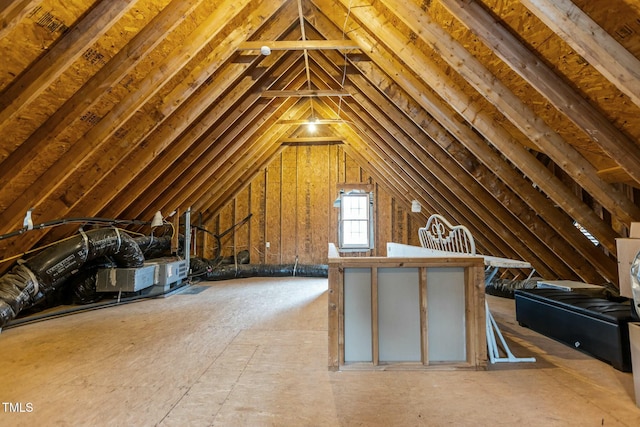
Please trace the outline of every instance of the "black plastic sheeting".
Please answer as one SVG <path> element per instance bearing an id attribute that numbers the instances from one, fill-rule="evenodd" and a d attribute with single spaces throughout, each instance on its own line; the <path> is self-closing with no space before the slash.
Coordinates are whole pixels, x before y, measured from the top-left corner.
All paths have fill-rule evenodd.
<path id="1" fill-rule="evenodd" d="M 11 271 L 0 278 L 0 329 L 24 309 L 32 306 L 43 300 L 71 275 L 78 271 L 89 261 L 108 256 L 112 258 L 117 266 L 133 268 L 143 266 L 144 256 L 140 247 L 132 237 L 115 228 L 106 228 L 84 232 L 74 237 L 42 251 L 37 255 L 26 261 L 20 261 Z"/>
<path id="2" fill-rule="evenodd" d="M 106 295 L 102 292 L 97 292 L 96 287 L 96 279 L 98 270 L 104 268 L 112 268 L 117 267 L 108 257 L 88 264 L 79 272 L 69 279 L 68 284 L 65 284 L 65 293 L 62 298 L 72 304 L 91 304 L 99 301 Z M 152 235 L 146 236 L 135 237 L 134 240 L 142 250 L 145 260 L 160 258 L 169 254 L 171 249 L 171 236 L 166 236 L 156 237 Z M 181 235 L 180 241 L 184 240 Z"/>
<path id="3" fill-rule="evenodd" d="M 193 277 L 203 280 L 215 281 L 220 280 L 227 280 L 237 278 L 262 277 L 284 277 L 289 276 L 312 277 L 328 277 L 328 266 L 321 264 L 316 265 L 300 264 L 278 264 L 272 265 L 254 264 L 250 264 L 249 251 L 244 250 L 239 252 L 235 257 L 221 258 L 218 257 L 213 260 L 195 257 L 190 260 L 190 265 Z"/>

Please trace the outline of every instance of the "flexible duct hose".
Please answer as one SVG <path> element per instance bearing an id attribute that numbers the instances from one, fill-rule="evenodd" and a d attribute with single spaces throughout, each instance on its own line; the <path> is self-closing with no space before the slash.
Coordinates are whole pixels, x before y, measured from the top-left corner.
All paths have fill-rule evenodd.
<path id="1" fill-rule="evenodd" d="M 289 276 L 312 277 L 328 277 L 328 265 L 305 265 L 297 264 L 273 265 L 251 264 L 241 264 L 237 266 L 229 265 L 219 266 L 210 271 L 206 272 L 201 278 L 204 280 L 209 280 L 213 281 L 220 280 L 225 280 L 237 278 L 264 277 L 285 277 Z"/>
<path id="2" fill-rule="evenodd" d="M 137 243 L 130 236 L 115 228 L 88 231 L 62 242 L 43 251 L 37 255 L 26 261 L 19 261 L 18 265 L 0 279 L 0 328 L 17 316 L 20 311 L 39 302 L 71 275 L 78 271 L 85 263 L 100 257 L 111 256 L 119 267 L 143 267 L 144 256 Z"/>
<path id="3" fill-rule="evenodd" d="M 166 255 L 171 250 L 171 236 L 166 236 L 156 237 L 152 235 L 150 236 L 145 236 L 135 237 L 134 240 L 143 252 L 145 259 L 158 258 Z M 180 234 L 179 239 L 180 244 L 179 246 L 181 249 L 184 239 L 184 237 Z"/>

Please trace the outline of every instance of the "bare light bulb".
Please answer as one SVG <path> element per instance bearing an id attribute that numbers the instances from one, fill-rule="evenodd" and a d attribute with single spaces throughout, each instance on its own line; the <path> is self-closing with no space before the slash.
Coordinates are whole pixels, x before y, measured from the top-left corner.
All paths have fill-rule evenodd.
<path id="1" fill-rule="evenodd" d="M 319 121 L 317 118 L 313 118 L 309 120 L 308 126 L 308 130 L 311 132 L 315 132 L 317 128 L 317 125 Z"/>

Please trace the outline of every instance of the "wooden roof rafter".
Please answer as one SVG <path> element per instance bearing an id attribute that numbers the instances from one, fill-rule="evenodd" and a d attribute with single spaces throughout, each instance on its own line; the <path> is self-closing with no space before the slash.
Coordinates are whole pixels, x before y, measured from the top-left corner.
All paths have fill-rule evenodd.
<path id="1" fill-rule="evenodd" d="M 497 79 L 493 78 L 490 72 L 463 47 L 449 36 L 439 25 L 435 23 L 418 7 L 409 3 L 394 4 L 397 14 L 416 34 L 436 51 L 441 53 L 441 57 L 455 70 L 459 73 L 481 94 L 500 110 L 524 134 L 551 157 L 558 164 L 573 164 L 572 168 L 564 169 L 570 176 L 623 223 L 630 223 L 640 217 L 640 208 L 634 204 L 616 188 L 603 181 L 598 175 L 596 169 L 556 132 L 542 121 L 511 91 Z M 381 0 L 388 6 L 390 0 Z M 373 18 L 373 14 L 368 14 L 369 18 Z M 353 13 L 361 13 L 359 9 Z"/>
<path id="2" fill-rule="evenodd" d="M 180 164 L 191 164 L 208 149 L 207 138 L 213 138 L 216 131 L 218 136 L 236 124 L 236 119 L 241 116 L 229 112 L 236 108 L 246 111 L 256 102 L 264 85 L 273 85 L 292 68 L 300 56 L 279 52 L 267 57 L 256 57 L 257 65 L 255 71 L 250 71 L 246 63 L 227 62 L 215 75 L 210 83 L 201 91 L 189 98 L 188 103 L 197 105 L 188 107 L 188 113 L 178 115 L 175 119 L 175 123 L 169 123 L 166 128 L 170 135 L 156 137 L 164 141 L 167 151 L 144 171 L 141 177 L 129 185 L 125 195 L 129 196 L 127 200 L 123 200 L 122 206 L 129 206 L 138 198 L 145 187 L 166 181 L 172 181 L 179 178 Z M 268 37 L 299 37 L 291 32 L 292 27 L 284 25 L 286 29 L 284 33 L 279 30 L 280 25 L 269 25 L 267 31 L 261 31 Z M 293 20 L 298 15 L 290 8 L 284 8 L 274 19 L 282 24 Z M 113 204 L 105 205 L 107 211 L 103 214 L 118 215 Z M 190 127 L 188 133 L 180 134 L 186 126 Z M 205 113 L 202 107 L 209 108 Z M 196 102 L 195 98 L 202 100 Z M 173 140 L 179 136 L 178 141 Z"/>
<path id="3" fill-rule="evenodd" d="M 286 55 L 275 54 L 263 59 L 258 59 L 257 72 L 247 73 L 247 64 L 226 63 L 220 73 L 216 74 L 209 84 L 186 102 L 187 112 L 170 118 L 165 128 L 166 132 L 153 138 L 162 140 L 165 152 L 145 170 L 141 171 L 142 176 L 130 184 L 125 194 L 127 198 L 122 204 L 127 207 L 138 198 L 146 186 L 177 179 L 180 164 L 190 164 L 207 150 L 210 144 L 207 139 L 216 138 L 235 125 L 240 116 L 229 112 L 237 108 L 247 112 L 258 99 L 263 86 L 278 81 L 273 75 L 284 77 L 301 58 L 295 54 Z M 106 206 L 105 214 L 118 215 L 111 204 Z"/>
<path id="4" fill-rule="evenodd" d="M 200 196 L 193 195 L 194 191 L 206 191 L 206 185 L 200 190 L 198 190 L 198 185 L 193 184 L 195 180 L 202 185 L 213 174 L 217 174 L 219 169 L 229 160 L 231 155 L 241 148 L 248 138 L 253 138 L 252 134 L 260 129 L 264 132 L 265 123 L 272 123 L 271 114 L 279 117 L 283 114 L 280 106 L 294 105 L 297 99 L 285 100 L 279 98 L 271 99 L 260 98 L 260 92 L 255 91 L 254 96 L 255 102 L 275 106 L 271 109 L 271 113 L 260 118 L 260 114 L 247 115 L 251 110 L 244 106 L 237 107 L 243 114 L 228 113 L 229 118 L 240 118 L 233 122 L 233 126 L 232 133 L 227 133 L 223 128 L 222 133 L 208 135 L 207 139 L 211 142 L 215 141 L 215 145 L 205 151 L 200 159 L 189 161 L 193 166 L 192 178 L 180 178 L 176 177 L 172 179 L 176 184 L 176 188 L 171 190 L 168 195 L 163 195 L 163 201 L 140 203 L 140 207 L 147 205 L 180 204 L 177 199 L 171 202 L 167 201 L 170 197 L 175 197 L 179 194 L 184 198 L 191 194 L 191 198 L 197 200 Z M 287 74 L 280 74 L 278 79 L 271 84 L 275 85 L 280 84 L 297 86 L 294 82 L 300 83 L 306 79 L 302 74 L 303 65 L 300 60 L 296 62 L 297 66 L 289 69 Z M 186 188 L 187 182 L 191 189 Z M 179 158 L 176 163 L 180 163 Z"/>
<path id="5" fill-rule="evenodd" d="M 450 190 L 441 185 L 437 185 L 425 178 L 428 174 L 424 170 L 418 171 L 414 169 L 415 163 L 403 158 L 399 153 L 394 151 L 393 146 L 397 147 L 396 140 L 385 131 L 382 126 L 377 125 L 367 117 L 365 111 L 357 106 L 352 109 L 350 103 L 346 103 L 341 106 L 341 113 L 361 131 L 350 130 L 352 137 L 347 139 L 347 146 L 353 146 L 357 152 L 363 153 L 364 158 L 374 172 L 381 171 L 386 171 L 385 175 L 394 177 L 391 187 L 395 194 L 401 195 L 408 205 L 412 199 L 418 199 L 426 206 L 431 206 L 434 212 L 444 212 L 456 218 L 463 218 L 466 224 L 480 236 L 489 236 L 487 227 L 479 221 L 464 204 L 459 204 L 452 202 L 457 199 Z M 494 240 L 481 238 L 481 242 L 489 242 L 488 251 L 494 253 L 505 253 L 506 246 L 494 245 L 499 239 Z M 337 105 L 333 105 L 332 110 L 337 111 Z M 417 191 L 417 189 L 428 189 L 431 191 Z M 358 113 L 365 113 L 365 117 L 361 117 Z M 324 103 L 334 103 L 330 99 Z"/>
<path id="6" fill-rule="evenodd" d="M 477 182 L 465 172 L 445 154 L 438 156 L 433 149 L 426 150 L 421 141 L 427 136 L 413 124 L 405 115 L 381 96 L 374 87 L 362 81 L 360 87 L 352 86 L 351 80 L 357 76 L 350 76 L 348 85 L 355 102 L 343 104 L 343 108 L 348 110 L 357 116 L 363 127 L 368 125 L 367 134 L 380 136 L 378 146 L 401 162 L 401 169 L 413 177 L 417 185 L 415 193 L 420 193 L 419 189 L 425 188 L 434 197 L 437 193 L 441 194 L 440 203 L 448 204 L 451 200 L 459 200 L 461 205 L 475 213 L 471 216 L 465 215 L 465 223 L 473 223 L 479 220 L 484 225 L 483 236 L 490 241 L 498 242 L 497 236 L 490 236 L 491 230 L 498 230 L 502 244 L 501 253 L 510 256 L 519 256 L 530 260 L 540 267 L 541 271 L 564 271 L 564 274 L 571 274 L 571 270 L 558 263 L 552 268 L 541 267 L 546 264 L 539 253 L 535 253 L 530 249 L 532 245 L 527 245 L 527 238 L 532 238 L 530 231 L 524 228 L 508 227 L 499 221 L 504 221 L 509 212 L 499 206 L 495 206 L 492 211 L 488 210 L 490 194 L 479 188 Z M 314 69 L 329 70 L 328 66 Z M 425 183 L 431 183 L 431 188 L 425 187 Z M 553 259 L 557 259 L 553 254 L 549 254 Z M 433 184 L 440 181 L 441 185 Z"/>
<path id="7" fill-rule="evenodd" d="M 558 205 L 592 232 L 604 244 L 611 250 L 615 250 L 615 241 L 616 233 L 608 227 L 590 209 L 577 209 L 583 203 L 554 176 L 548 170 L 538 167 L 535 158 L 520 144 L 513 140 L 513 136 L 503 129 L 467 95 L 456 87 L 455 83 L 423 53 L 411 47 L 405 35 L 399 32 L 395 27 L 388 23 L 377 22 L 376 16 L 359 9 L 353 15 L 360 20 L 376 23 L 376 35 L 384 37 L 384 47 L 358 23 L 353 24 L 353 28 L 348 27 L 350 37 L 355 38 L 372 59 L 377 64 L 390 75 L 396 75 L 396 80 L 400 82 L 411 77 L 411 73 L 399 73 L 398 70 L 410 68 L 423 82 L 415 80 L 411 82 L 419 86 L 424 85 L 435 91 L 448 105 L 447 109 L 452 108 L 473 126 L 507 158 L 528 176 Z M 342 25 L 340 18 L 341 14 L 334 6 L 341 3 L 336 0 L 314 0 L 315 4 L 321 5 L 323 13 L 336 25 Z M 420 96 L 418 91 L 412 91 L 408 84 L 401 84 L 403 88 L 413 94 L 425 108 L 435 114 L 442 108 L 436 102 L 425 98 L 429 91 Z M 391 52 L 399 56 L 403 63 L 397 62 Z M 445 117 L 437 118 L 447 124 Z"/>
<path id="8" fill-rule="evenodd" d="M 32 9 L 42 2 L 42 0 L 20 0 L 22 1 L 4 2 L 0 5 L 0 38 L 4 37 L 7 34 L 17 25 L 19 21 L 25 17 Z"/>
<path id="9" fill-rule="evenodd" d="M 462 189 L 459 183 L 447 177 L 448 173 L 438 176 L 432 172 L 436 164 L 431 161 L 430 167 L 424 167 L 422 162 L 427 158 L 423 156 L 417 159 L 416 154 L 421 150 L 403 129 L 398 128 L 397 123 L 403 121 L 403 117 L 395 112 L 395 108 L 385 109 L 385 113 L 380 112 L 377 103 L 369 101 L 354 92 L 352 96 L 356 98 L 353 102 L 344 103 L 342 108 L 349 114 L 362 133 L 370 136 L 372 145 L 386 153 L 398 166 L 391 172 L 400 175 L 406 174 L 410 181 L 411 192 L 415 194 L 417 188 L 428 188 L 432 185 L 432 191 L 427 192 L 431 194 L 442 194 L 438 200 L 445 205 L 450 213 L 457 209 L 448 201 L 458 198 L 455 192 Z M 463 215 L 467 221 L 481 225 L 477 221 L 477 217 L 470 217 Z M 332 68 L 331 66 L 313 67 L 325 73 Z M 479 229 L 481 234 L 486 235 L 488 228 L 484 225 Z M 394 114 L 392 119 L 386 118 L 385 114 Z M 444 185 L 435 185 L 431 183 L 442 181 Z M 500 250 L 504 251 L 509 244 L 505 244 Z M 339 79 L 340 75 L 335 75 L 333 79 Z M 323 82 L 331 80 L 331 76 Z M 421 197 L 420 193 L 413 197 Z M 338 110 L 337 104 L 334 110 Z"/>
<path id="10" fill-rule="evenodd" d="M 69 30 L 61 40 L 56 43 L 24 73 L 7 88 L 3 91 L 0 100 L 0 133 L 10 124 L 12 119 L 22 111 L 74 62 L 78 58 L 108 30 L 135 4 L 129 0 L 101 1 L 85 16 Z"/>
<path id="11" fill-rule="evenodd" d="M 594 65 L 604 76 L 629 97 L 636 105 L 640 107 L 640 61 L 622 46 L 587 15 L 569 0 L 520 0 L 523 4 L 590 63 Z"/>
<path id="12" fill-rule="evenodd" d="M 238 14 L 244 14 L 245 27 L 235 28 L 236 33 L 244 31 L 246 36 L 256 29 L 252 24 L 255 19 L 265 20 L 277 11 L 284 0 L 280 0 L 256 9 L 236 6 L 232 8 L 222 5 L 197 28 L 191 36 L 192 44 L 185 46 L 177 46 L 172 55 L 167 56 L 163 65 L 151 71 L 138 85 L 138 90 L 115 106 L 109 114 L 109 119 L 100 121 L 67 152 L 34 183 L 29 191 L 22 193 L 0 216 L 5 224 L 19 223 L 27 208 L 33 207 L 33 196 L 44 202 L 57 189 L 62 187 L 82 163 L 82 160 L 97 152 L 115 132 L 122 123 L 133 117 L 139 108 L 147 102 L 174 76 L 185 66 L 185 59 L 193 56 L 218 35 L 225 28 L 222 24 Z M 235 45 L 228 43 L 224 43 L 219 46 L 219 54 L 215 59 L 220 65 L 235 52 Z M 63 216 L 68 206 L 61 206 L 59 199 L 54 199 L 49 205 L 39 206 L 41 210 L 46 211 L 53 215 L 57 214 Z M 34 234 L 20 241 L 20 247 L 12 248 L 12 252 L 20 252 L 22 247 L 32 246 L 39 237 Z M 76 184 L 96 184 L 90 180 L 84 180 Z M 237 34 L 226 35 L 230 41 L 236 39 Z M 174 109 L 180 106 L 169 100 Z M 134 126 L 139 126 L 143 123 L 137 122 Z"/>
<path id="13" fill-rule="evenodd" d="M 565 83 L 547 66 L 532 53 L 491 15 L 475 1 L 464 6 L 455 0 L 441 0 L 442 4 L 467 27 L 484 41 L 493 51 L 499 57 L 571 120 L 612 158 L 616 160 L 622 169 L 640 185 L 640 147 L 620 131 L 605 117 L 583 97 Z M 636 68 L 640 68 L 640 61 L 635 60 Z M 609 44 L 617 43 L 612 39 Z"/>
<path id="14" fill-rule="evenodd" d="M 219 183 L 225 183 L 229 185 L 213 185 L 200 191 L 194 206 L 206 213 L 204 218 L 210 218 L 250 182 L 250 178 L 256 175 L 260 169 L 265 167 L 272 158 L 284 148 L 278 141 L 282 138 L 291 134 L 292 130 L 290 125 L 281 125 L 277 124 L 280 119 L 300 119 L 310 113 L 309 102 L 291 99 L 284 102 L 281 111 L 272 117 L 265 125 L 272 129 L 273 133 L 254 132 L 244 135 L 244 139 L 247 141 L 246 150 L 253 153 L 253 157 L 236 162 L 222 164 L 212 173 L 220 178 Z M 306 84 L 306 78 L 297 80 L 298 85 Z"/>
<path id="15" fill-rule="evenodd" d="M 451 173 L 454 179 L 462 188 L 455 193 L 464 201 L 476 199 L 479 207 L 473 210 L 480 213 L 484 207 L 492 207 L 487 223 L 491 223 L 494 217 L 502 223 L 499 227 L 510 230 L 515 234 L 515 239 L 525 242 L 527 246 L 536 248 L 537 256 L 552 260 L 559 254 L 572 269 L 582 273 L 583 280 L 600 281 L 600 275 L 590 266 L 584 266 L 584 255 L 576 256 L 574 246 L 557 237 L 556 232 L 538 218 L 535 212 L 526 213 L 531 209 L 522 202 L 517 194 L 512 192 L 489 170 L 485 168 L 484 174 L 479 174 L 480 166 L 476 166 L 474 175 L 462 167 L 471 160 L 466 157 L 462 163 L 448 150 L 443 149 L 455 145 L 462 145 L 430 118 L 423 114 L 424 122 L 414 124 L 423 127 L 423 131 L 432 139 L 421 146 L 434 157 L 432 162 L 422 159 L 420 163 L 426 165 L 431 164 L 436 176 L 442 176 Z M 617 266 L 600 251 L 593 247 L 589 254 L 611 281 L 615 276 Z M 396 89 L 391 92 L 397 101 L 394 105 L 399 109 L 401 105 L 408 109 L 404 111 L 405 116 L 413 121 L 418 120 L 419 108 L 411 108 L 413 101 L 406 98 L 400 99 L 401 89 Z M 369 88 L 368 93 L 373 93 L 374 86 L 362 77 L 353 74 L 348 77 L 351 82 Z M 569 276 L 570 272 L 566 271 L 566 267 L 556 264 L 553 270 Z M 379 97 L 370 100 L 376 105 L 385 105 L 385 100 Z M 522 223 L 520 216 L 530 216 L 530 222 L 526 224 Z M 580 238 L 584 247 L 584 237 L 574 228 L 576 238 Z M 394 120 L 400 125 L 404 120 Z M 439 166 L 447 169 L 437 171 Z M 383 110 L 390 111 L 390 105 Z M 420 136 L 416 135 L 414 139 L 420 140 Z M 503 191 L 497 191 L 502 185 Z M 534 259 L 530 255 L 526 259 Z"/>
<path id="16" fill-rule="evenodd" d="M 177 199 L 189 199 L 189 195 L 198 190 L 198 185 L 202 185 L 218 168 L 218 162 L 229 159 L 230 154 L 234 153 L 242 146 L 243 138 L 249 138 L 250 134 L 260 128 L 269 117 L 277 112 L 281 105 L 287 105 L 289 101 L 283 101 L 279 99 L 261 99 L 257 93 L 254 98 L 247 101 L 256 108 L 245 110 L 240 108 L 243 112 L 236 121 L 237 115 L 229 115 L 228 126 L 222 123 L 222 127 L 210 130 L 202 139 L 203 150 L 199 150 L 200 155 L 190 158 L 188 163 L 190 167 L 186 169 L 179 167 L 182 159 L 175 159 L 177 167 L 172 170 L 168 171 L 174 184 L 167 192 L 154 198 L 139 198 L 129 206 L 123 214 L 128 216 L 139 215 L 147 209 L 153 210 L 152 206 L 179 206 L 181 202 Z M 293 70 L 293 75 L 289 76 L 285 74 L 284 79 L 294 78 L 299 82 L 302 78 L 297 70 Z M 161 181 L 168 178 L 165 176 L 160 178 Z M 186 156 L 197 153 L 185 153 Z M 229 126 L 233 122 L 233 127 Z"/>
<path id="17" fill-rule="evenodd" d="M 584 245 L 584 237 L 568 223 L 566 217 L 559 216 L 557 209 L 550 201 L 536 190 L 527 181 L 516 187 L 518 191 L 531 193 L 525 198 L 530 204 L 532 199 L 536 202 L 530 205 L 530 209 L 538 209 L 538 206 L 548 206 L 548 209 L 542 211 L 543 215 L 553 224 L 557 224 L 556 231 L 568 238 L 572 245 L 586 250 L 589 254 L 585 255 L 595 260 L 603 259 L 599 262 L 594 260 L 594 265 L 600 265 L 600 269 L 609 278 L 615 275 L 615 265 L 610 260 L 603 256 L 602 252 L 596 248 Z M 490 156 L 483 161 L 494 170 L 501 171 L 504 183 L 512 186 L 523 180 L 521 175 L 516 174 L 510 166 L 506 165 L 500 169 L 495 167 L 504 162 L 497 157 L 493 150 L 486 149 L 486 142 L 478 140 L 478 136 L 467 128 L 456 121 L 450 119 L 451 115 L 443 105 L 438 105 L 439 100 L 431 99 L 427 104 L 423 103 L 423 107 L 427 108 L 433 112 L 449 129 L 454 134 L 462 135 L 461 141 L 477 140 L 475 153 L 480 149 L 480 159 Z M 426 89 L 420 89 L 421 82 L 411 81 L 404 87 L 412 91 L 416 100 L 426 101 L 425 95 L 430 92 Z M 401 66 L 394 64 L 389 64 L 388 69 L 398 80 L 397 71 Z M 353 63 L 354 68 L 366 68 L 373 69 L 372 63 L 363 64 Z M 383 87 L 388 86 L 380 81 L 380 77 L 375 77 L 376 86 Z M 397 96 L 398 91 L 393 89 L 388 92 Z M 379 61 L 381 56 L 373 56 L 374 62 Z M 593 272 L 585 273 L 587 277 L 594 277 Z M 319 25 L 320 20 L 316 18 L 316 25 Z M 575 268 L 576 262 L 570 262 Z"/>
<path id="18" fill-rule="evenodd" d="M 541 238 L 546 239 L 546 244 L 556 252 L 570 259 L 574 258 L 575 251 L 579 251 L 581 255 L 568 262 L 577 271 L 585 270 L 582 274 L 583 280 L 592 280 L 596 275 L 591 267 L 596 266 L 608 280 L 614 280 L 616 268 L 615 263 L 598 248 L 586 244 L 584 236 L 571 225 L 570 218 L 560 212 L 552 202 L 538 191 L 490 148 L 479 136 L 453 118 L 454 114 L 441 101 L 432 97 L 428 102 L 422 102 L 421 106 L 436 115 L 437 121 L 427 116 L 419 123 L 428 130 L 434 129 L 436 133 L 431 135 L 433 141 L 443 146 L 463 166 L 482 161 L 485 173 L 481 174 L 481 165 L 474 166 L 474 173 L 486 188 L 500 196 L 494 203 L 509 205 L 511 209 L 518 213 L 516 220 L 521 221 L 527 229 L 534 230 Z M 427 101 L 430 91 L 419 82 L 407 76 L 393 81 L 371 62 L 352 62 L 350 66 L 357 70 L 373 84 L 390 97 L 399 98 L 403 89 L 395 87 L 399 84 L 411 92 L 412 96 L 407 93 L 406 97 L 397 100 L 396 105 L 403 106 L 408 117 L 420 110 L 419 101 Z M 352 80 L 360 78 L 357 73 L 349 73 L 348 78 Z M 390 65 L 388 68 L 392 73 L 399 69 L 399 65 Z M 585 268 L 580 260 L 585 258 L 591 261 Z M 471 151 L 463 155 L 463 151 L 471 144 Z M 469 159 L 472 152 L 480 157 Z M 458 140 L 451 139 L 451 134 L 458 135 Z M 317 13 L 316 26 L 321 22 Z M 325 31 L 329 31 L 326 24 L 322 26 Z M 402 85 L 403 79 L 408 79 L 407 84 Z M 557 239 L 556 232 L 564 238 Z M 562 247 L 564 239 L 568 245 Z M 553 230 L 548 229 L 550 223 Z M 498 187 L 504 188 L 497 192 Z M 541 216 L 546 221 L 540 221 Z M 419 104 L 408 108 L 412 104 Z"/>
<path id="19" fill-rule="evenodd" d="M 327 144 L 337 138 L 344 143 L 330 152 L 347 153 L 391 192 L 393 199 L 408 206 L 413 188 L 424 187 L 428 193 L 419 198 L 428 209 L 450 212 L 460 222 L 469 222 L 491 253 L 529 257 L 545 271 L 564 275 L 573 272 L 585 280 L 601 277 L 615 280 L 615 239 L 638 213 L 637 198 L 639 152 L 635 149 L 640 127 L 632 116 L 638 107 L 624 91 L 628 77 L 605 77 L 568 47 L 582 41 L 575 35 L 592 27 L 582 19 L 588 13 L 599 30 L 584 39 L 601 41 L 600 30 L 621 41 L 606 45 L 639 54 L 640 38 L 633 32 L 640 10 L 624 9 L 629 16 L 624 29 L 586 0 L 574 0 L 576 20 L 568 23 L 565 33 L 528 15 L 528 10 L 556 14 L 570 3 L 539 0 L 497 2 L 445 0 L 431 3 L 383 1 L 356 7 L 345 0 L 303 0 L 274 3 L 250 0 L 227 7 L 200 1 L 137 0 L 135 18 L 130 12 L 95 33 L 106 34 L 84 46 L 112 58 L 103 63 L 90 63 L 84 56 L 68 66 L 60 55 L 59 81 L 72 83 L 63 94 L 43 76 L 24 89 L 34 97 L 2 126 L 12 130 L 18 120 L 31 126 L 15 132 L 0 150 L 4 162 L 0 169 L 0 219 L 8 230 L 19 224 L 26 208 L 35 207 L 36 216 L 100 215 L 150 215 L 160 206 L 205 207 L 208 215 L 222 207 L 287 144 Z M 26 53 L 2 70 L 5 90 L 38 68 L 40 46 L 54 46 L 54 40 L 70 44 L 76 36 L 60 32 L 16 39 L 39 18 L 26 14 L 35 4 L 58 4 L 54 1 L 15 0 L 0 6 L 1 31 Z M 93 9 L 108 2 L 77 1 L 67 17 L 80 26 Z M 40 242 L 37 233 L 27 233 L 18 243 L 0 244 L 0 250 L 16 253 Z M 586 245 L 571 223 L 574 218 L 599 238 L 602 248 Z M 311 141 L 302 123 L 314 115 L 325 119 L 321 130 Z M 211 37 L 195 28 L 217 17 L 219 36 Z M 526 74 L 541 62 L 551 65 L 552 72 Z M 554 160 L 550 169 L 536 159 L 539 152 Z M 62 229 L 45 233 L 42 242 L 61 236 Z M 78 44 L 64 53 L 68 59 L 82 51 Z M 463 24 L 487 38 L 480 43 Z M 557 76 L 576 80 L 564 86 L 553 78 Z M 587 61 L 599 63 L 597 45 Z M 171 187 L 160 197 L 149 189 Z M 270 47 L 270 56 L 255 54 L 264 46 Z M 201 178 L 184 168 L 207 171 Z M 290 87 L 279 76 L 296 77 Z M 178 42 L 190 36 L 196 45 Z M 505 25 L 496 31 L 491 19 Z M 5 39 L 0 45 L 3 52 L 10 48 Z M 533 55 L 522 55 L 525 43 Z M 517 27 L 526 18 L 527 28 Z M 278 140 L 261 134 L 280 135 Z M 618 193 L 607 182 L 615 182 Z M 499 203 L 495 211 L 486 208 Z"/>
<path id="20" fill-rule="evenodd" d="M 0 171 L 0 187 L 7 185 L 11 179 L 33 159 L 42 143 L 50 141 L 60 134 L 80 116 L 99 102 L 102 98 L 108 94 L 109 89 L 117 84 L 181 23 L 184 18 L 192 11 L 198 3 L 174 1 L 164 9 L 103 67 L 58 109 L 7 158 L 6 165 Z"/>
<path id="21" fill-rule="evenodd" d="M 188 164 L 208 149 L 202 138 L 215 125 L 220 125 L 221 120 L 225 121 L 224 129 L 233 126 L 234 119 L 224 114 L 236 104 L 245 109 L 250 108 L 257 98 L 244 97 L 248 93 L 257 91 L 253 88 L 262 86 L 270 77 L 270 67 L 260 67 L 260 74 L 243 75 L 249 65 L 245 64 L 226 63 L 224 73 L 217 73 L 213 80 L 199 92 L 187 100 L 182 107 L 187 111 L 179 110 L 167 120 L 166 124 L 153 135 L 149 136 L 150 141 L 158 141 L 152 152 L 141 147 L 140 154 L 147 159 L 135 158 L 123 163 L 121 169 L 114 177 L 126 177 L 133 170 L 138 170 L 137 174 L 127 178 L 125 183 L 107 182 L 100 188 L 96 188 L 95 197 L 106 194 L 120 194 L 116 203 L 106 200 L 96 200 L 92 197 L 88 197 L 89 201 L 94 201 L 97 216 L 118 217 L 123 208 L 130 205 L 143 194 L 148 187 L 159 187 L 163 181 L 177 179 L 180 163 Z M 272 72 L 281 73 L 290 68 L 292 63 L 300 58 L 292 55 L 285 59 L 279 55 L 273 55 L 264 59 L 274 67 Z M 196 117 L 196 123 L 188 117 Z M 126 184 L 126 191 L 122 191 L 122 186 Z M 81 209 L 91 209 L 90 205 Z M 188 152 L 188 158 L 183 156 Z"/>

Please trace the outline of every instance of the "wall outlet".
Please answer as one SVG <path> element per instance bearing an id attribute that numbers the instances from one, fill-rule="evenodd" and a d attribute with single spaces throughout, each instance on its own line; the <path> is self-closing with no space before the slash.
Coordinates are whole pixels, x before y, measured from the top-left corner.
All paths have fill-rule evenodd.
<path id="1" fill-rule="evenodd" d="M 268 250 L 270 247 L 270 242 L 266 242 L 266 243 L 265 245 Z"/>

